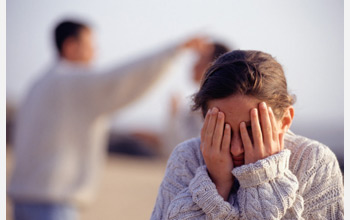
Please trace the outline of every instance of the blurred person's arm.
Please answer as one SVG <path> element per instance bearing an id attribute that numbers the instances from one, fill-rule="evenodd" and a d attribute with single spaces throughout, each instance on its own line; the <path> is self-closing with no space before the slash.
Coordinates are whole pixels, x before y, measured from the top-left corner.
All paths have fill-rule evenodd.
<path id="1" fill-rule="evenodd" d="M 152 53 L 121 66 L 111 69 L 105 73 L 91 75 L 85 84 L 86 92 L 89 94 L 81 94 L 89 97 L 87 101 L 99 112 L 109 113 L 134 101 L 146 92 L 163 74 L 168 66 L 176 55 L 182 50 L 188 48 L 193 48 L 195 39 L 189 41 L 179 45 L 174 46 Z"/>

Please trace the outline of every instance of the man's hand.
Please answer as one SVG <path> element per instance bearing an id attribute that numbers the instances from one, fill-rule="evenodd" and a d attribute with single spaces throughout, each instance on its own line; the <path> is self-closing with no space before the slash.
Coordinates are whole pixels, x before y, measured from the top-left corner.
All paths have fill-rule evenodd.
<path id="1" fill-rule="evenodd" d="M 212 46 L 211 45 L 208 41 L 208 38 L 204 37 L 197 37 L 190 39 L 182 44 L 181 47 L 183 49 L 192 49 L 199 53 L 203 53 L 203 52 L 207 51 L 208 47 Z"/>

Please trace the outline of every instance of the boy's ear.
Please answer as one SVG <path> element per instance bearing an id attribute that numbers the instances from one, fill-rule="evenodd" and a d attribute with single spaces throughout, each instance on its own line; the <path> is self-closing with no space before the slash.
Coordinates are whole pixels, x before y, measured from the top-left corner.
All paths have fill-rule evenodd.
<path id="1" fill-rule="evenodd" d="M 281 120 L 281 129 L 285 132 L 289 129 L 292 124 L 292 123 L 294 116 L 294 110 L 293 106 L 289 106 L 286 110 Z"/>

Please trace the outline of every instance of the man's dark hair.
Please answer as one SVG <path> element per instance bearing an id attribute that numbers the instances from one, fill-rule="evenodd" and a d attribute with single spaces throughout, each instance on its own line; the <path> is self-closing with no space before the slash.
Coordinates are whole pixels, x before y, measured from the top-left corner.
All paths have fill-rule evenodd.
<path id="1" fill-rule="evenodd" d="M 55 40 L 55 44 L 60 55 L 61 55 L 62 51 L 62 47 L 65 40 L 70 37 L 78 38 L 80 31 L 85 28 L 89 28 L 88 27 L 86 24 L 79 22 L 74 21 L 70 21 L 66 20 L 59 23 L 56 27 L 54 33 Z"/>

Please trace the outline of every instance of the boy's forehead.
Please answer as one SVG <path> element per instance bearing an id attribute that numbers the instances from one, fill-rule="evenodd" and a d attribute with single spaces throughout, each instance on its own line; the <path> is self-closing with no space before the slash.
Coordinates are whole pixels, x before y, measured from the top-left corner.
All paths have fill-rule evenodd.
<path id="1" fill-rule="evenodd" d="M 249 96 L 239 95 L 234 95 L 236 96 L 231 96 L 226 98 L 220 99 L 211 100 L 208 104 L 208 107 L 211 108 L 216 107 L 225 114 L 225 121 L 231 125 L 232 127 L 236 127 L 240 125 L 238 124 L 243 121 L 247 123 L 249 126 L 250 122 L 250 110 L 258 107 L 259 100 L 253 97 Z"/>

